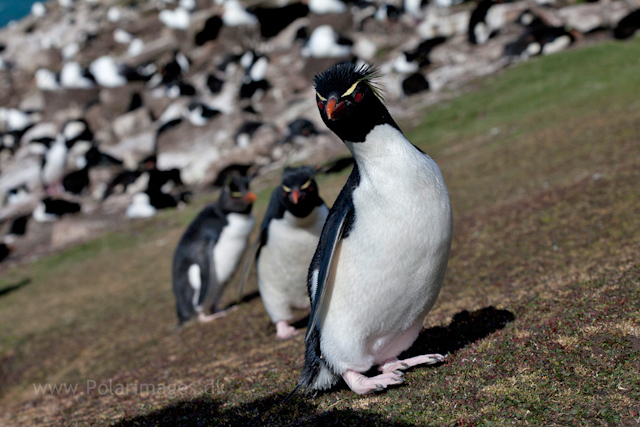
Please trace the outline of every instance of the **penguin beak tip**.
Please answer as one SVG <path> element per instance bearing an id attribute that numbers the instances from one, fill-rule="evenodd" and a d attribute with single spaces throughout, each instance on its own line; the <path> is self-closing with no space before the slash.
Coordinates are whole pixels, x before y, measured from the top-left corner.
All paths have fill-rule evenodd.
<path id="1" fill-rule="evenodd" d="M 254 203 L 257 199 L 257 197 L 253 192 L 249 192 L 242 198 L 246 201 L 250 203 Z"/>
<path id="2" fill-rule="evenodd" d="M 332 121 L 338 118 L 341 112 L 342 112 L 346 105 L 345 101 L 337 102 L 336 98 L 332 97 L 327 103 L 326 108 L 326 114 L 328 119 Z"/>

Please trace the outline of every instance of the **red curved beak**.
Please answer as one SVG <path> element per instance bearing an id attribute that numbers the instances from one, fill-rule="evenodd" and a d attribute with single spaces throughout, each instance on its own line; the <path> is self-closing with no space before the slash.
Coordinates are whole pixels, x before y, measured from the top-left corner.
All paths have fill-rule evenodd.
<path id="1" fill-rule="evenodd" d="M 247 192 L 241 199 L 245 201 L 251 203 L 255 202 L 257 200 L 257 196 L 252 192 Z"/>
<path id="2" fill-rule="evenodd" d="M 291 193 L 291 199 L 294 204 L 297 204 L 299 200 L 300 192 L 298 189 L 293 189 Z"/>
<path id="3" fill-rule="evenodd" d="M 338 103 L 335 97 L 333 97 L 328 100 L 325 111 L 328 119 L 331 120 L 335 120 L 339 115 L 342 111 L 346 105 L 344 101 Z"/>

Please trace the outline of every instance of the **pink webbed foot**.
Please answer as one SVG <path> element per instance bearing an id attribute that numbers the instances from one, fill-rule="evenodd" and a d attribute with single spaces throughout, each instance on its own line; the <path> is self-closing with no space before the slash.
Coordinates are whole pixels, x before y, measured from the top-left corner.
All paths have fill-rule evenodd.
<path id="1" fill-rule="evenodd" d="M 430 365 L 438 363 L 444 361 L 446 357 L 439 354 L 430 354 L 426 355 L 422 355 L 414 357 L 408 359 L 400 360 L 396 358 L 391 359 L 387 361 L 383 364 L 379 366 L 379 370 L 384 373 L 396 371 L 400 370 L 404 370 L 417 365 L 424 364 Z"/>
<path id="2" fill-rule="evenodd" d="M 207 323 L 215 320 L 225 316 L 231 311 L 237 310 L 239 308 L 238 307 L 234 305 L 224 310 L 219 311 L 211 314 L 210 315 L 206 315 L 203 313 L 199 313 L 198 316 L 198 322 L 203 323 Z"/>
<path id="3" fill-rule="evenodd" d="M 398 371 L 388 372 L 372 377 L 367 377 L 357 372 L 348 369 L 343 375 L 343 378 L 351 390 L 358 394 L 367 394 L 380 391 L 391 385 L 395 385 L 403 383 L 402 372 Z"/>
<path id="4" fill-rule="evenodd" d="M 288 324 L 285 320 L 281 320 L 276 323 L 276 339 L 281 340 L 285 340 L 293 337 L 301 333 L 293 327 Z"/>

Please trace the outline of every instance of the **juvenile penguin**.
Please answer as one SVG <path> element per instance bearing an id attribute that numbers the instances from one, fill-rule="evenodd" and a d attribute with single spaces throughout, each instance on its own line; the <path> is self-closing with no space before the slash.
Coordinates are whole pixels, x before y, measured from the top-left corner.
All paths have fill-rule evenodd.
<path id="1" fill-rule="evenodd" d="M 229 280 L 235 271 L 244 252 L 254 224 L 254 218 L 251 212 L 256 197 L 249 189 L 249 177 L 233 177 L 223 189 L 218 201 L 205 207 L 188 227 L 177 246 L 173 260 L 173 290 L 176 297 L 178 318 L 181 325 L 195 316 L 201 322 L 211 321 L 225 315 L 226 311 L 216 311 L 216 307 Z M 207 315 L 207 310 L 213 313 Z"/>
<path id="2" fill-rule="evenodd" d="M 403 381 L 401 370 L 420 364 L 433 364 L 445 359 L 440 354 L 429 354 L 398 361 L 397 356 L 411 346 L 418 336 L 424 319 L 436 301 L 444 278 L 449 256 L 453 228 L 452 213 L 448 191 L 436 162 L 407 140 L 381 101 L 380 89 L 375 82 L 378 73 L 368 66 L 359 67 L 343 62 L 314 77 L 317 104 L 324 123 L 345 143 L 355 159 L 355 165 L 346 183 L 330 211 L 310 267 L 307 284 L 312 305 L 306 340 L 305 362 L 298 389 L 321 390 L 330 388 L 341 378 L 357 394 L 374 392 Z M 367 378 L 363 373 L 378 365 L 379 375 Z"/>
<path id="3" fill-rule="evenodd" d="M 310 305 L 306 284 L 308 268 L 318 243 L 323 226 L 329 211 L 319 194 L 317 183 L 314 179 L 314 168 L 308 167 L 286 168 L 283 173 L 281 185 L 273 190 L 268 208 L 262 223 L 259 237 L 260 241 L 256 257 L 259 291 L 266 310 L 276 327 L 276 339 L 288 339 L 299 332 L 287 323 L 293 318 L 292 308 L 307 309 Z"/>

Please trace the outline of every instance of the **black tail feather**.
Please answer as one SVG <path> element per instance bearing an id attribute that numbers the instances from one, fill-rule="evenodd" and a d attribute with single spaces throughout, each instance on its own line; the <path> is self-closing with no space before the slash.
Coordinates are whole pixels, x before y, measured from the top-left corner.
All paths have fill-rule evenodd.
<path id="1" fill-rule="evenodd" d="M 298 393 L 303 386 L 303 384 L 301 381 L 294 389 L 291 393 L 289 393 L 285 399 L 281 402 L 281 406 L 285 404 Z"/>

